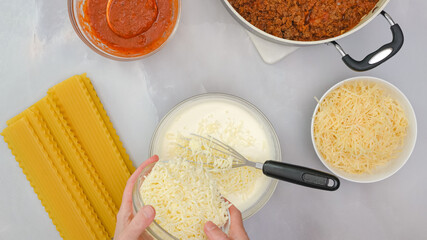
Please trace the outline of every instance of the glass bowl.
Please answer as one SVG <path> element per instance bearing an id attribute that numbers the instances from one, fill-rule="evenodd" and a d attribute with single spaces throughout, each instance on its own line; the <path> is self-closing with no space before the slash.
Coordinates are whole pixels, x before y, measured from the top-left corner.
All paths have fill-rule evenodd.
<path id="1" fill-rule="evenodd" d="M 165 32 L 163 37 L 158 46 L 153 50 L 149 52 L 143 53 L 132 53 L 126 54 L 111 48 L 105 44 L 99 39 L 97 37 L 90 33 L 92 29 L 85 15 L 84 6 L 88 0 L 68 0 L 68 11 L 70 20 L 73 27 L 75 31 L 81 40 L 90 48 L 94 51 L 102 56 L 115 60 L 120 61 L 131 61 L 145 58 L 152 55 L 160 50 L 172 37 L 175 33 L 180 21 L 181 9 L 181 0 L 173 0 L 173 9 L 172 20 L 175 24 L 171 25 L 168 32 Z"/>
<path id="2" fill-rule="evenodd" d="M 150 155 L 159 154 L 159 150 L 161 146 L 161 141 L 166 138 L 167 131 L 167 126 L 177 118 L 177 114 L 184 108 L 203 101 L 217 100 L 222 101 L 228 101 L 249 112 L 257 121 L 262 127 L 264 132 L 268 135 L 271 140 L 273 151 L 274 149 L 273 159 L 277 161 L 282 161 L 281 154 L 281 150 L 279 140 L 273 127 L 265 115 L 257 108 L 252 104 L 245 100 L 235 96 L 221 93 L 208 93 L 206 94 L 197 95 L 183 101 L 171 109 L 163 118 L 158 125 L 151 140 Z M 270 179 L 268 184 L 263 193 L 252 205 L 242 212 L 243 220 L 247 219 L 261 209 L 269 200 L 276 188 L 278 181 L 274 179 Z"/>
<path id="3" fill-rule="evenodd" d="M 149 175 L 156 163 L 151 163 L 144 168 L 141 173 L 138 177 L 136 183 L 134 184 L 132 196 L 133 209 L 134 213 L 138 212 L 140 208 L 144 207 L 144 202 L 140 193 L 140 189 L 145 179 L 145 177 Z M 149 225 L 146 230 L 154 239 L 163 240 L 180 240 L 175 237 L 163 228 L 154 220 L 153 223 Z M 227 234 L 229 230 L 230 226 L 230 220 L 225 225 L 221 227 L 221 230 Z M 227 211 L 228 217 L 231 214 Z"/>
<path id="4" fill-rule="evenodd" d="M 409 158 L 415 146 L 417 135 L 417 125 L 415 113 L 409 101 L 406 97 L 397 87 L 386 81 L 378 78 L 361 76 L 362 77 L 356 77 L 344 80 L 331 87 L 322 97 L 319 101 L 313 113 L 311 125 L 311 136 L 314 149 L 318 157 L 325 166 L 334 174 L 346 180 L 358 183 L 370 183 L 383 180 L 395 174 L 398 170 L 402 168 Z M 353 81 L 362 81 L 375 83 L 387 94 L 397 101 L 403 109 L 408 120 L 408 126 L 406 139 L 401 152 L 395 159 L 391 159 L 388 163 L 383 166 L 378 166 L 372 173 L 358 174 L 352 174 L 333 167 L 324 159 L 317 148 L 314 136 L 314 121 L 320 105 L 323 100 L 334 90 L 343 85 Z"/>

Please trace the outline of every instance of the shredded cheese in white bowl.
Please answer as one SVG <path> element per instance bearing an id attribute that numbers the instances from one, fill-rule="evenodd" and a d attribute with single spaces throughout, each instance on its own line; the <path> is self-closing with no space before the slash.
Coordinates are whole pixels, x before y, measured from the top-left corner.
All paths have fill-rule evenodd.
<path id="1" fill-rule="evenodd" d="M 351 181 L 365 183 L 379 181 L 391 176 L 403 166 L 410 156 L 415 145 L 417 128 L 415 115 L 411 105 L 406 97 L 395 86 L 381 79 L 370 77 L 358 77 L 342 81 L 334 86 L 323 95 L 314 111 L 311 128 L 312 139 L 315 150 L 323 164 L 338 176 Z"/>

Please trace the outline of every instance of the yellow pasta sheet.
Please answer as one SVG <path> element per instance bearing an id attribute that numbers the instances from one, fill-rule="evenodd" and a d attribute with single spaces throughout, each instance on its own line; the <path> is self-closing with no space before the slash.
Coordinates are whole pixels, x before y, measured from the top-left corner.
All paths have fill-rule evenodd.
<path id="1" fill-rule="evenodd" d="M 130 175 L 135 169 L 131 162 L 90 81 L 85 75 L 77 75 L 53 87 L 48 91 L 48 95 L 23 112 L 8 121 L 8 126 L 2 134 L 34 189 L 53 222 L 64 239 L 111 239 L 114 235 L 116 216 L 121 200 L 125 184 Z"/>
<path id="2" fill-rule="evenodd" d="M 106 126 L 116 145 L 117 145 L 121 155 L 126 165 L 130 172 L 131 173 L 135 172 L 135 168 L 132 163 L 130 159 L 117 134 L 111 122 L 110 121 L 108 116 L 99 98 L 98 97 L 96 92 L 89 78 L 88 79 L 84 73 L 83 75 L 79 75 L 74 77 L 80 78 L 84 83 L 93 101 L 106 125 Z"/>
<path id="3" fill-rule="evenodd" d="M 73 183 L 73 179 L 65 164 L 61 165 L 61 160 L 55 164 L 59 154 L 54 148 L 53 143 L 48 143 L 47 147 L 42 142 L 49 142 L 47 134 L 38 135 L 38 131 L 43 131 L 41 125 L 36 127 L 40 129 L 36 132 L 26 117 L 23 117 L 7 128 L 3 132 L 5 139 L 31 184 L 60 234 L 65 239 L 106 239 L 107 235 L 97 220 L 95 215 L 90 213 L 89 207 L 77 183 Z"/>
<path id="4" fill-rule="evenodd" d="M 50 98 L 45 97 L 35 105 L 32 109 L 38 109 L 41 113 L 52 133 L 54 138 L 65 157 L 68 161 L 69 165 L 79 182 L 88 198 L 92 204 L 94 209 L 108 232 L 111 236 L 114 235 L 115 223 L 115 217 L 118 210 L 104 184 L 96 170 L 72 132 L 67 123 L 57 108 L 52 102 Z"/>
<path id="5" fill-rule="evenodd" d="M 120 206 L 123 190 L 127 181 L 130 176 L 130 173 L 123 160 L 117 146 L 114 141 L 106 125 L 96 107 L 93 100 L 83 82 L 79 77 L 73 77 L 56 85 L 48 91 L 48 95 L 58 107 L 61 113 L 67 121 L 71 129 L 74 133 L 78 142 L 80 142 L 84 150 L 98 172 L 106 187 L 117 207 Z"/>

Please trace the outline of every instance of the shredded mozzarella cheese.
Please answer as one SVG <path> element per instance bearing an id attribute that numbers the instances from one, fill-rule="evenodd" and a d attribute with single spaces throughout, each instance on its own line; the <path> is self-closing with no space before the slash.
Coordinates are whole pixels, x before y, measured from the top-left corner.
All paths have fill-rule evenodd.
<path id="1" fill-rule="evenodd" d="M 155 165 L 150 173 L 145 179 L 140 189 L 140 193 L 145 204 L 152 205 L 156 210 L 156 222 L 172 235 L 180 239 L 207 239 L 203 229 L 204 225 L 207 221 L 211 221 L 219 226 L 223 226 L 228 220 L 227 210 L 230 205 L 222 197 L 212 176 L 201 166 L 192 164 L 184 159 L 178 159 L 165 162 L 159 162 Z"/>

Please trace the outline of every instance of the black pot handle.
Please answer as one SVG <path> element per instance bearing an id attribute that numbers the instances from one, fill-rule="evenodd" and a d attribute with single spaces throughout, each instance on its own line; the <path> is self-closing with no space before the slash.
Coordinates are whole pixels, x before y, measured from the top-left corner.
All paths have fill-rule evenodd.
<path id="1" fill-rule="evenodd" d="M 270 177 L 300 185 L 313 188 L 331 191 L 334 191 L 338 189 L 340 185 L 339 179 L 335 176 L 327 173 L 312 169 L 300 166 L 274 161 L 269 160 L 264 163 L 262 169 L 264 174 Z"/>
<path id="2" fill-rule="evenodd" d="M 342 59 L 347 66 L 352 69 L 356 71 L 366 71 L 374 68 L 378 66 L 386 61 L 395 55 L 401 48 L 404 42 L 404 36 L 402 31 L 399 25 L 393 21 L 389 14 L 384 11 L 380 12 L 390 24 L 393 36 L 393 40 L 389 43 L 384 45 L 377 50 L 371 53 L 362 60 L 358 61 L 349 56 L 337 42 L 333 41 L 331 42 L 342 55 Z"/>

